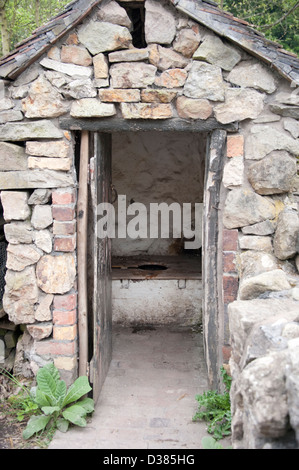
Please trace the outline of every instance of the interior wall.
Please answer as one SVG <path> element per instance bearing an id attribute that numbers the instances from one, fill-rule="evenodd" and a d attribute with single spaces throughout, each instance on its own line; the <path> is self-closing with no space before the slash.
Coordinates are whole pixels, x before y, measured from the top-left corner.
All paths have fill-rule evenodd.
<path id="1" fill-rule="evenodd" d="M 204 169 L 206 139 L 204 134 L 184 133 L 135 132 L 137 133 L 122 133 L 113 135 L 112 146 L 112 182 L 117 191 L 118 195 L 125 195 L 127 207 L 134 202 L 143 203 L 147 209 L 149 226 L 149 203 L 160 203 L 164 202 L 169 205 L 174 202 L 180 203 L 181 208 L 183 203 L 191 203 L 193 208 L 195 203 L 203 203 Z M 183 239 L 155 239 L 145 238 L 133 240 L 129 238 L 120 240 L 116 237 L 112 242 L 112 252 L 114 256 L 131 256 L 140 254 L 157 255 L 176 255 L 183 248 Z M 117 220 L 117 203 L 115 203 L 116 215 Z M 127 221 L 133 218 L 128 216 Z"/>

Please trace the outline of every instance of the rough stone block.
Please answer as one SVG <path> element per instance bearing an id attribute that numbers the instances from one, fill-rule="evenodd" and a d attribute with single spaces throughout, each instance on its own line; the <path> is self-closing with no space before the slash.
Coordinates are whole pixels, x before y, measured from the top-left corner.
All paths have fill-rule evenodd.
<path id="1" fill-rule="evenodd" d="M 79 28 L 78 35 L 79 41 L 89 50 L 92 55 L 95 55 L 102 52 L 107 52 L 115 50 L 128 48 L 132 40 L 129 30 L 125 27 L 106 22 L 90 21 Z"/>
<path id="2" fill-rule="evenodd" d="M 183 87 L 186 81 L 188 75 L 187 71 L 182 69 L 175 68 L 173 69 L 167 70 L 163 72 L 160 76 L 155 79 L 155 85 L 157 86 L 169 88 L 176 88 Z"/>
<path id="3" fill-rule="evenodd" d="M 255 191 L 259 194 L 263 195 L 278 194 L 289 192 L 292 187 L 292 181 L 297 172 L 296 160 L 290 156 L 287 152 L 281 151 L 274 151 L 262 160 L 250 165 L 248 172 L 248 178 Z"/>
<path id="4" fill-rule="evenodd" d="M 32 226 L 37 230 L 42 230 L 50 226 L 53 222 L 52 212 L 51 207 L 50 205 L 38 205 L 34 207 L 31 219 Z"/>
<path id="5" fill-rule="evenodd" d="M 53 326 L 51 322 L 42 322 L 44 323 L 40 323 L 27 326 L 27 330 L 34 340 L 39 341 L 43 339 L 47 338 L 51 335 L 53 328 Z"/>
<path id="6" fill-rule="evenodd" d="M 47 169 L 61 171 L 68 171 L 71 169 L 71 165 L 72 161 L 70 158 L 55 158 L 33 157 L 28 157 L 28 168 L 31 169 Z"/>
<path id="7" fill-rule="evenodd" d="M 52 170 L 43 170 L 37 169 L 35 170 L 7 172 L 0 172 L 0 189 L 4 190 L 17 189 L 15 188 L 23 189 L 48 188 L 67 187 L 74 186 L 75 183 L 73 175 L 69 173 Z"/>
<path id="8" fill-rule="evenodd" d="M 150 64 L 140 63 L 120 63 L 118 64 L 114 64 L 110 67 L 111 83 L 113 88 L 146 88 L 154 83 L 157 69 L 156 67 Z"/>
<path id="9" fill-rule="evenodd" d="M 250 190 L 239 188 L 241 189 L 234 189 L 228 194 L 225 205 L 223 223 L 227 229 L 247 226 L 253 224 L 269 219 L 274 219 L 276 215 L 275 205 L 266 199 Z"/>
<path id="10" fill-rule="evenodd" d="M 228 76 L 228 80 L 232 83 L 241 87 L 247 88 L 252 88 L 268 93 L 273 93 L 276 89 L 276 83 L 273 74 L 269 70 L 269 69 L 259 62 L 245 61 L 236 66 L 230 73 Z"/>
<path id="11" fill-rule="evenodd" d="M 285 273 L 281 269 L 277 269 L 272 271 L 268 271 L 246 279 L 242 280 L 240 284 L 240 289 L 239 294 L 240 300 L 249 300 L 257 298 L 262 294 L 266 292 L 277 292 L 291 289 L 291 286 L 289 282 Z"/>
<path id="12" fill-rule="evenodd" d="M 129 90 L 131 89 L 107 89 L 103 90 L 99 90 L 99 97 L 102 102 L 139 102 L 140 100 L 140 90 L 135 89 Z"/>
<path id="13" fill-rule="evenodd" d="M 7 241 L 11 244 L 31 244 L 33 239 L 33 228 L 29 222 L 13 222 L 5 225 L 4 226 L 5 237 Z"/>
<path id="14" fill-rule="evenodd" d="M 165 48 L 156 44 L 152 44 L 154 45 L 149 46 L 149 62 L 160 70 L 165 71 L 168 69 L 177 68 L 185 68 L 190 61 L 185 57 L 177 52 L 176 52 L 169 48 Z"/>
<path id="15" fill-rule="evenodd" d="M 209 118 L 213 114 L 213 109 L 211 105 L 208 100 L 200 99 L 195 99 L 189 98 L 182 96 L 178 97 L 176 104 L 178 115 L 182 118 L 200 119 L 205 120 Z"/>
<path id="16" fill-rule="evenodd" d="M 75 260 L 73 254 L 66 253 L 59 256 L 44 255 L 37 264 L 36 270 L 37 284 L 38 286 L 43 292 L 53 294 L 63 294 L 71 290 L 74 285 L 76 275 Z"/>
<path id="17" fill-rule="evenodd" d="M 97 14 L 98 19 L 102 21 L 123 26 L 130 28 L 131 26 L 131 21 L 127 14 L 126 10 L 119 5 L 116 1 L 112 0 L 107 4 L 103 6 L 101 5 Z"/>
<path id="18" fill-rule="evenodd" d="M 181 29 L 176 36 L 175 40 L 173 44 L 173 49 L 183 55 L 187 58 L 191 58 L 198 47 L 200 43 L 201 39 L 201 35 L 196 31 L 192 29 Z"/>
<path id="19" fill-rule="evenodd" d="M 18 220 L 26 220 L 30 216 L 31 212 L 28 202 L 29 193 L 26 191 L 1 191 L 1 201 L 3 208 L 3 213 L 5 221 Z"/>
<path id="20" fill-rule="evenodd" d="M 299 142 L 288 135 L 284 132 L 279 131 L 279 130 L 268 125 L 256 125 L 251 130 L 251 134 L 247 137 L 245 145 L 245 159 L 260 160 L 273 151 L 285 150 L 296 156 L 299 154 Z"/>
<path id="21" fill-rule="evenodd" d="M 184 95 L 191 98 L 202 98 L 214 101 L 224 101 L 225 97 L 225 84 L 223 80 L 221 68 L 204 62 L 199 62 L 195 61 L 192 65 L 191 69 L 184 87 Z"/>
<path id="22" fill-rule="evenodd" d="M 45 322 L 51 321 L 52 317 L 51 306 L 54 298 L 53 294 L 45 294 L 41 291 L 40 290 L 39 295 L 38 304 L 37 304 L 35 312 L 35 317 L 36 321 Z"/>
<path id="23" fill-rule="evenodd" d="M 66 113 L 69 109 L 69 102 L 61 98 L 61 96 L 45 77 L 41 76 L 31 85 L 28 96 L 22 101 L 22 108 L 27 118 L 37 118 L 58 117 Z"/>
<path id="24" fill-rule="evenodd" d="M 133 62 L 147 60 L 149 57 L 149 52 L 148 48 L 141 49 L 135 48 L 137 49 L 134 48 L 126 50 L 112 52 L 108 55 L 109 61 L 110 63 L 121 62 Z"/>
<path id="25" fill-rule="evenodd" d="M 4 142 L 0 142 L 0 171 L 6 171 L 27 170 L 27 157 L 25 153 L 24 148 L 17 145 L 12 144 Z"/>
<path id="26" fill-rule="evenodd" d="M 34 245 L 28 244 L 25 245 L 21 244 L 15 245 L 9 244 L 7 248 L 7 262 L 6 264 L 7 268 L 16 271 L 21 271 L 26 268 L 26 267 L 37 263 L 41 257 L 41 253 Z"/>
<path id="27" fill-rule="evenodd" d="M 244 180 L 244 161 L 243 156 L 235 157 L 226 163 L 223 174 L 223 185 L 228 188 L 231 189 L 235 187 L 239 187 L 243 184 Z"/>
<path id="28" fill-rule="evenodd" d="M 290 209 L 284 209 L 279 215 L 277 223 L 277 227 L 276 232 L 274 238 L 274 252 L 276 257 L 281 260 L 285 260 L 291 258 L 295 256 L 297 252 L 298 246 L 297 246 L 299 234 L 299 221 L 298 212 L 294 210 Z"/>
<path id="29" fill-rule="evenodd" d="M 145 36 L 147 44 L 153 43 L 164 44 L 171 44 L 175 36 L 176 32 L 176 19 L 171 9 L 159 3 L 152 0 L 148 0 L 145 4 L 146 11 L 145 20 Z"/>
<path id="30" fill-rule="evenodd" d="M 61 139 L 63 136 L 63 132 L 54 125 L 52 121 L 44 120 L 40 120 L 38 121 L 34 121 L 18 123 L 7 123 L 0 127 L 0 141 L 22 141 L 38 139 Z"/>
<path id="31" fill-rule="evenodd" d="M 241 59 L 241 54 L 234 48 L 230 46 L 225 45 L 221 39 L 217 35 L 208 34 L 202 43 L 194 53 L 192 59 L 205 61 L 211 64 L 216 65 L 227 71 L 231 71 L 235 66 Z"/>
<path id="32" fill-rule="evenodd" d="M 31 141 L 26 143 L 26 152 L 28 155 L 40 157 L 63 158 L 67 158 L 70 154 L 70 145 L 63 141 L 59 141 L 41 142 Z"/>
<path id="33" fill-rule="evenodd" d="M 91 78 L 93 71 L 92 67 L 87 67 L 78 65 L 70 64 L 63 63 L 52 59 L 44 58 L 40 63 L 44 68 L 56 71 L 74 78 Z"/>
<path id="34" fill-rule="evenodd" d="M 140 103 L 121 103 L 121 108 L 122 114 L 125 119 L 167 119 L 173 116 L 171 105 L 167 104 L 162 104 Z"/>
<path id="35" fill-rule="evenodd" d="M 104 79 L 108 78 L 109 72 L 109 67 L 108 62 L 106 56 L 102 53 L 100 53 L 93 57 L 94 73 L 94 77 L 97 79 Z"/>
<path id="36" fill-rule="evenodd" d="M 142 102 L 155 103 L 169 103 L 176 97 L 177 93 L 178 92 L 174 90 L 156 89 L 145 89 L 141 91 L 141 100 Z"/>
<path id="37" fill-rule="evenodd" d="M 228 89 L 225 94 L 225 102 L 215 107 L 215 114 L 217 121 L 223 124 L 226 124 L 237 121 L 242 121 L 246 119 L 253 119 L 257 118 L 264 108 L 264 95 L 257 91 L 249 89 L 242 89 L 234 88 L 232 89 Z"/>
<path id="38" fill-rule="evenodd" d="M 8 270 L 5 277 L 6 284 L 3 299 L 3 308 L 8 315 L 10 320 L 17 325 L 22 324 L 34 323 L 35 319 L 34 313 L 34 307 L 38 300 L 38 288 L 35 273 L 35 269 L 32 265 L 19 272 Z"/>
<path id="39" fill-rule="evenodd" d="M 107 117 L 112 116 L 116 114 L 116 112 L 114 104 L 101 103 L 99 100 L 91 98 L 86 98 L 77 101 L 72 104 L 71 111 L 70 113 L 72 117 L 78 118 L 99 117 Z"/>
<path id="40" fill-rule="evenodd" d="M 92 63 L 92 58 L 87 49 L 81 46 L 72 45 L 68 45 L 64 46 L 64 44 L 61 49 L 61 61 L 65 63 L 71 63 L 76 65 L 85 66 L 90 66 Z"/>
<path id="41" fill-rule="evenodd" d="M 48 230 L 38 230 L 33 232 L 33 239 L 36 246 L 41 250 L 42 250 L 47 253 L 51 253 L 53 244 L 52 239 L 53 238 L 52 233 Z"/>

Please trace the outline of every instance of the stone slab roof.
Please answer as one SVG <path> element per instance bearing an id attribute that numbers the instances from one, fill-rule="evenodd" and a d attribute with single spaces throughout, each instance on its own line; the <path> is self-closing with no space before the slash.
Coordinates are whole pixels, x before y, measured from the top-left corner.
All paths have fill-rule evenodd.
<path id="1" fill-rule="evenodd" d="M 217 3 L 211 0 L 169 0 L 178 10 L 186 14 L 199 23 L 213 31 L 220 36 L 234 43 L 252 55 L 262 60 L 288 80 L 299 85 L 299 58 L 294 54 L 283 49 L 281 45 L 269 40 L 261 33 L 257 31 L 248 23 L 219 8 Z M 0 60 L 0 78 L 14 80 L 29 66 L 33 63 L 54 45 L 60 39 L 80 23 L 103 0 L 75 0 L 70 3 L 57 15 L 44 25 L 35 30 L 30 37 L 16 45 L 14 50 Z"/>

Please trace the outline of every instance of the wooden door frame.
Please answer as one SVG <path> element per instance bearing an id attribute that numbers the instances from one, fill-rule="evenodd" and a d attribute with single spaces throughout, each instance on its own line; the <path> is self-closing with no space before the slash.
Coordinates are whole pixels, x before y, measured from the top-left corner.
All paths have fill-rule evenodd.
<path id="1" fill-rule="evenodd" d="M 220 368 L 222 364 L 223 324 L 222 266 L 221 192 L 224 160 L 227 132 L 236 132 L 239 126 L 235 123 L 223 126 L 213 119 L 189 122 L 181 119 L 168 120 L 167 122 L 155 123 L 146 120 L 128 121 L 117 119 L 95 119 L 81 120 L 69 118 L 61 118 L 60 123 L 61 128 L 70 131 L 82 131 L 87 130 L 93 133 L 98 132 L 103 133 L 148 131 L 171 132 L 178 132 L 183 133 L 187 132 L 204 133 L 208 136 L 205 169 L 204 199 L 202 269 L 203 275 L 203 326 L 205 359 L 208 372 L 209 388 L 220 390 L 221 385 Z"/>

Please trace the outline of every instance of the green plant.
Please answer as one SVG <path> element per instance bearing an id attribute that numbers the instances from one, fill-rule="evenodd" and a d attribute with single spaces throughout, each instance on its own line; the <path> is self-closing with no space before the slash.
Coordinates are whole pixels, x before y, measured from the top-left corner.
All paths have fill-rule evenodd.
<path id="1" fill-rule="evenodd" d="M 92 399 L 87 397 L 83 398 L 91 389 L 88 380 L 86 376 L 81 376 L 67 389 L 66 383 L 60 379 L 60 374 L 56 367 L 52 364 L 48 364 L 39 370 L 36 377 L 37 385 L 30 390 L 30 395 L 32 399 L 38 406 L 40 414 L 31 417 L 27 424 L 26 428 L 23 432 L 23 438 L 28 439 L 38 433 L 47 429 L 52 431 L 58 428 L 62 433 L 67 431 L 70 423 L 82 427 L 86 426 L 86 416 L 94 411 L 94 403 Z"/>
<path id="2" fill-rule="evenodd" d="M 26 386 L 8 371 L 5 369 L 1 369 L 0 373 L 11 381 L 16 388 L 16 392 L 9 397 L 7 401 L 10 406 L 10 414 L 16 417 L 17 421 L 22 422 L 25 418 L 37 413 L 38 409 L 38 405 L 35 403 L 30 395 L 30 389 Z"/>
<path id="3" fill-rule="evenodd" d="M 231 420 L 230 397 L 229 393 L 231 384 L 231 378 L 222 366 L 221 371 L 222 378 L 225 388 L 225 392 L 221 394 L 216 391 L 212 390 L 205 392 L 202 394 L 195 397 L 199 405 L 198 410 L 194 416 L 192 421 L 202 420 L 206 421 L 208 424 L 207 432 L 214 435 L 215 440 L 223 439 L 222 438 L 231 434 Z"/>
<path id="4" fill-rule="evenodd" d="M 203 437 L 201 442 L 202 444 L 202 448 L 205 449 L 211 450 L 218 449 L 224 449 L 224 448 L 217 440 L 212 437 L 208 436 L 204 436 L 206 437 Z M 231 447 L 229 447 L 225 449 L 231 449 Z"/>

